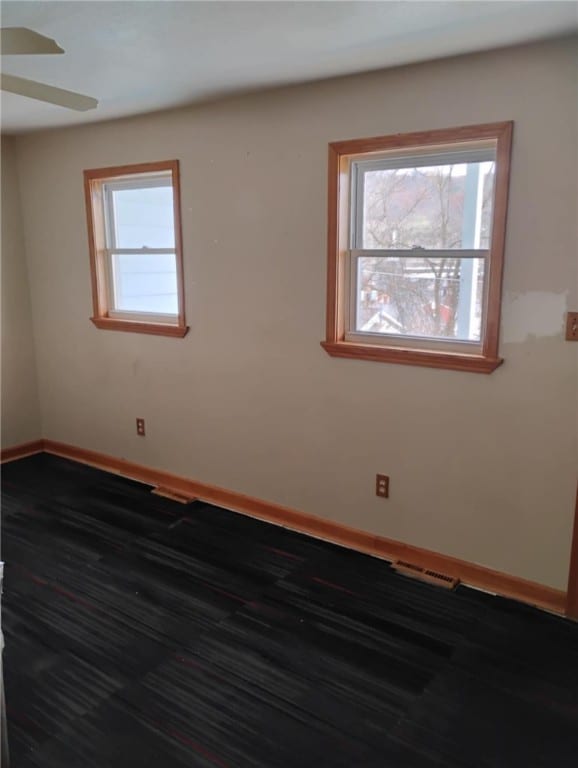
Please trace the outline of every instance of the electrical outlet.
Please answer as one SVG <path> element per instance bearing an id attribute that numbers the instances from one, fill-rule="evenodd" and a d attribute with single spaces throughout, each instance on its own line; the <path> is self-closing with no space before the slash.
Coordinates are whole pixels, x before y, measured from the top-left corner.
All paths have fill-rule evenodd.
<path id="1" fill-rule="evenodd" d="M 376 474 L 376 496 L 383 498 L 389 498 L 389 476 L 381 474 Z"/>
<path id="2" fill-rule="evenodd" d="M 137 418 L 136 421 L 136 427 L 137 435 L 141 436 L 145 436 L 145 420 L 142 418 Z"/>
<path id="3" fill-rule="evenodd" d="M 578 312 L 567 312 L 566 335 L 566 340 L 571 341 L 578 341 Z"/>

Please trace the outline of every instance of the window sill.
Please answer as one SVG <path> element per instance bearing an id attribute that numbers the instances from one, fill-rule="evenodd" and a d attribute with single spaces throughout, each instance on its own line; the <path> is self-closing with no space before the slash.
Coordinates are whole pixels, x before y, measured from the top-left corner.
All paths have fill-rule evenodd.
<path id="1" fill-rule="evenodd" d="M 343 341 L 333 342 L 322 341 L 321 345 L 330 356 L 380 362 L 401 364 L 489 374 L 502 364 L 503 359 L 458 353 L 439 352 L 434 350 L 422 350 L 407 348 L 378 347 L 374 345 L 368 345 Z"/>
<path id="2" fill-rule="evenodd" d="M 156 335 L 168 337 L 184 337 L 189 330 L 189 326 L 174 325 L 162 323 L 152 323 L 144 321 L 125 320 L 105 317 L 91 317 L 91 322 L 99 329 Z"/>

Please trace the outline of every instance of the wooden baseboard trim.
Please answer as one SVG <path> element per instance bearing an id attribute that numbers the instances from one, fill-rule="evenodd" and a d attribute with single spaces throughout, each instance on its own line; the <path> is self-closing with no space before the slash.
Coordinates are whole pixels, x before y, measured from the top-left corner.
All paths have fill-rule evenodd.
<path id="1" fill-rule="evenodd" d="M 80 462 L 154 486 L 159 486 L 180 496 L 191 497 L 349 548 L 393 562 L 399 560 L 414 563 L 426 569 L 445 573 L 468 585 L 564 615 L 566 608 L 566 593 L 558 590 L 455 558 L 378 536 L 269 502 L 178 476 L 173 474 L 93 451 L 45 439 L 43 448 L 46 452 Z"/>
<path id="2" fill-rule="evenodd" d="M 2 464 L 38 453 L 43 451 L 45 441 L 41 439 L 37 440 L 11 447 L 2 449 L 0 452 L 0 464 Z"/>
<path id="3" fill-rule="evenodd" d="M 578 620 L 578 488 L 577 488 L 573 535 L 570 560 L 569 576 L 567 596 L 567 605 L 566 612 L 569 617 Z"/>

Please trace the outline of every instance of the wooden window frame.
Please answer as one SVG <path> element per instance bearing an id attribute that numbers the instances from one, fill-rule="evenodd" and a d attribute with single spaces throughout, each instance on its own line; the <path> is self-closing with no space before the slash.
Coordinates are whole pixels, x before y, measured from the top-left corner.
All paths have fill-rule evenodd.
<path id="1" fill-rule="evenodd" d="M 422 366 L 489 374 L 504 362 L 498 353 L 503 268 L 513 121 L 503 122 L 446 129 L 335 142 L 329 144 L 328 180 L 328 241 L 326 339 L 320 344 L 330 356 L 381 362 Z M 492 232 L 488 260 L 488 273 L 483 280 L 487 290 L 486 311 L 480 353 L 472 354 L 461 351 L 448 351 L 447 344 L 441 349 L 419 347 L 420 342 L 388 346 L 383 343 L 361 343 L 345 340 L 348 329 L 349 305 L 348 284 L 350 208 L 350 171 L 352 161 L 393 150 L 423 149 L 429 147 L 466 144 L 493 139 L 496 147 L 496 164 Z"/>
<path id="2" fill-rule="evenodd" d="M 89 246 L 93 307 L 92 323 L 99 329 L 140 333 L 173 337 L 184 337 L 189 330 L 185 318 L 184 275 L 182 245 L 179 160 L 155 162 L 84 170 L 84 184 Z M 169 171 L 171 175 L 173 194 L 175 247 L 178 305 L 179 309 L 174 322 L 161 322 L 110 316 L 111 307 L 107 285 L 106 241 L 103 196 L 103 187 L 106 182 L 128 177 Z"/>

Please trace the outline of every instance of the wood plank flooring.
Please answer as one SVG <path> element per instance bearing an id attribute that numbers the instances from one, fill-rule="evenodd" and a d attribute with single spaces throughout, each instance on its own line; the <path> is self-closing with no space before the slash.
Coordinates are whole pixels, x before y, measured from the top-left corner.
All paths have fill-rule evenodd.
<path id="1" fill-rule="evenodd" d="M 578 764 L 578 625 L 510 601 L 460 587 L 453 593 L 396 575 L 387 563 L 201 503 L 184 505 L 151 494 L 147 486 L 46 454 L 40 454 L 3 466 L 2 556 L 6 563 L 3 608 L 7 705 L 12 768 L 288 768 L 517 768 L 570 768 Z"/>

